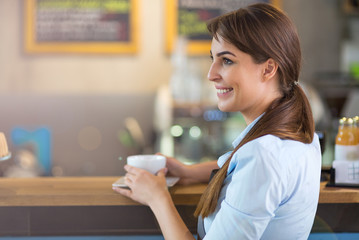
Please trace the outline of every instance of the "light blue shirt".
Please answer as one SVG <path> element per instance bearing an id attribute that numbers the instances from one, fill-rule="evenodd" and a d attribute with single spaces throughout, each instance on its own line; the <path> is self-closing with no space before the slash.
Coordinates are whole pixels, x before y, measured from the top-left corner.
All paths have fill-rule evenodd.
<path id="1" fill-rule="evenodd" d="M 232 239 L 250 239 L 277 240 L 286 239 L 290 240 L 299 239 L 307 239 L 313 224 L 318 202 L 320 186 L 321 154 L 318 136 L 315 134 L 312 144 L 306 144 L 291 140 L 284 140 L 272 135 L 267 135 L 254 140 L 242 146 L 233 156 L 229 165 L 227 175 L 214 213 L 203 220 L 206 233 L 205 240 Z M 258 118 L 247 127 L 233 143 L 233 147 L 237 146 L 243 138 L 258 120 Z M 221 168 L 232 152 L 228 152 L 218 159 L 218 164 Z"/>

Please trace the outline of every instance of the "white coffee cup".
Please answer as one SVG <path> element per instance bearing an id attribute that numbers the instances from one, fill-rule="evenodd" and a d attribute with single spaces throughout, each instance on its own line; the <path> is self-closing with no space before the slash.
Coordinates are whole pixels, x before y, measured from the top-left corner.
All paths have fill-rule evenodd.
<path id="1" fill-rule="evenodd" d="M 152 174 L 156 174 L 158 171 L 166 166 L 166 159 L 164 156 L 158 155 L 133 155 L 127 157 L 127 164 L 132 166 L 146 170 L 152 173 Z"/>

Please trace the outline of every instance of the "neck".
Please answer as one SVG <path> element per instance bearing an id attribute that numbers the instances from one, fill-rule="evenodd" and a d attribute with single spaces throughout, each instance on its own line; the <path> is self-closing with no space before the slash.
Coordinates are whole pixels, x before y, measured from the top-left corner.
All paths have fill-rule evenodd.
<path id="1" fill-rule="evenodd" d="M 267 111 L 268 107 L 273 103 L 273 101 L 281 97 L 281 95 L 279 94 L 274 95 L 276 96 L 269 97 L 262 99 L 262 100 L 258 106 L 253 108 L 248 111 L 241 112 L 244 118 L 247 125 L 248 125 L 251 123 L 256 119 L 262 114 Z"/>

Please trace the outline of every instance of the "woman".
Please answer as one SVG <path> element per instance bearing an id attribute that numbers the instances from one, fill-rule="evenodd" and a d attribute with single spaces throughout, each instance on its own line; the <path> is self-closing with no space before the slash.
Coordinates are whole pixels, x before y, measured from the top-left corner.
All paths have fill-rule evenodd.
<path id="1" fill-rule="evenodd" d="M 217 92 L 219 109 L 228 112 L 240 111 L 248 125 L 233 143 L 234 149 L 220 157 L 217 163 L 220 168 L 208 185 L 197 207 L 195 215 L 203 219 L 205 239 L 307 239 L 312 226 L 318 201 L 320 181 L 321 156 L 318 138 L 314 133 L 314 124 L 309 103 L 298 82 L 301 62 L 301 54 L 299 40 L 295 29 L 289 18 L 279 10 L 268 4 L 255 4 L 214 19 L 208 24 L 208 28 L 213 37 L 211 48 L 212 63 L 208 75 L 209 80 L 213 82 Z M 155 176 L 133 167 L 125 166 L 127 172 L 125 180 L 131 190 L 121 189 L 114 189 L 118 192 L 149 206 L 155 214 L 165 239 L 194 239 L 188 230 L 178 214 L 166 188 L 165 177 L 167 169 L 163 169 Z M 181 177 L 182 183 L 191 183 L 208 181 L 211 170 L 218 167 L 213 162 L 190 166 L 186 166 L 171 158 L 167 158 L 167 167 L 170 174 Z"/>

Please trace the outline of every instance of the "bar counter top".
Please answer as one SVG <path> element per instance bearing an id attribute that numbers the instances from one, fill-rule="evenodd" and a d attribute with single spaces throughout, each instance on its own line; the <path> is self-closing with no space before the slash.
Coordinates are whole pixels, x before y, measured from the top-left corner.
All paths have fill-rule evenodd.
<path id="1" fill-rule="evenodd" d="M 0 207 L 9 206 L 119 206 L 140 205 L 126 197 L 114 192 L 111 186 L 119 177 L 39 177 L 37 178 L 0 178 Z M 359 189 L 351 188 L 325 187 L 326 182 L 322 182 L 320 194 L 319 203 L 359 203 Z M 205 184 L 196 184 L 187 186 L 179 185 L 175 185 L 169 189 L 175 205 L 196 205 L 206 186 Z"/>
<path id="2" fill-rule="evenodd" d="M 120 177 L 39 177 L 37 178 L 0 178 L 0 236 L 33 236 L 86 235 L 116 235 L 139 234 L 160 234 L 160 229 L 150 209 L 146 206 L 141 205 L 113 191 L 112 184 Z M 343 216 L 333 217 L 334 215 L 351 214 L 357 212 L 359 203 L 359 188 L 348 188 L 326 187 L 326 183 L 322 181 L 317 215 L 325 223 L 314 224 L 315 231 L 328 231 L 322 227 L 330 227 L 330 231 L 358 231 L 358 218 L 350 225 L 340 226 L 338 222 L 343 222 Z M 197 203 L 206 186 L 205 184 L 186 185 L 175 185 L 169 189 L 173 200 L 180 214 L 191 231 L 196 233 L 196 219 L 192 216 Z"/>
<path id="3" fill-rule="evenodd" d="M 119 177 L 40 177 L 36 178 L 0 178 L 0 207 L 3 206 L 124 206 L 139 205 L 138 203 L 113 191 L 112 188 L 112 183 L 116 181 Z M 176 205 L 196 205 L 202 193 L 206 186 L 205 184 L 195 184 L 197 185 L 184 186 L 176 185 L 170 188 L 171 195 Z"/>

